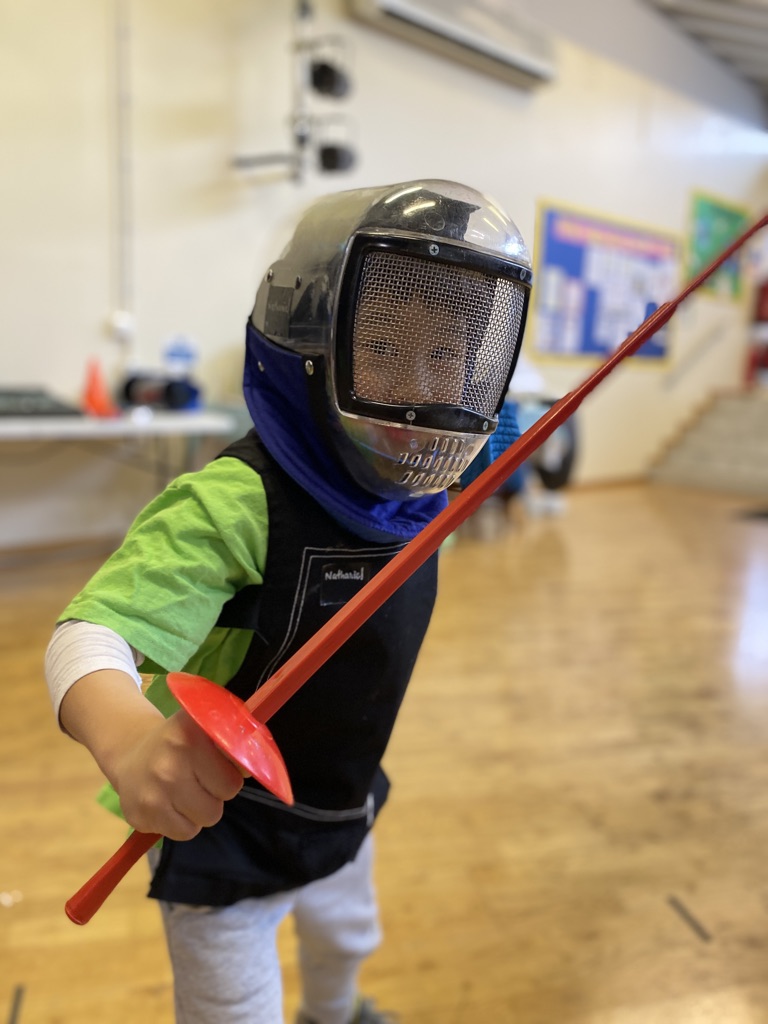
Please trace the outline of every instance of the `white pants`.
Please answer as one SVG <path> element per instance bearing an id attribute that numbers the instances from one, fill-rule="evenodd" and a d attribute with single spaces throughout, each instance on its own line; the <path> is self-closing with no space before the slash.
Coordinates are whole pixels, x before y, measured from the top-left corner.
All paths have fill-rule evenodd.
<path id="1" fill-rule="evenodd" d="M 288 913 L 293 913 L 298 943 L 304 1014 L 315 1024 L 349 1024 L 354 1008 L 358 973 L 363 960 L 375 950 L 381 939 L 372 874 L 373 844 L 369 833 L 355 860 L 332 875 L 301 888 L 267 897 L 243 900 L 226 907 L 196 907 L 183 904 L 160 903 L 174 976 L 176 1024 L 283 1024 L 282 981 L 276 941 L 277 928 Z"/>

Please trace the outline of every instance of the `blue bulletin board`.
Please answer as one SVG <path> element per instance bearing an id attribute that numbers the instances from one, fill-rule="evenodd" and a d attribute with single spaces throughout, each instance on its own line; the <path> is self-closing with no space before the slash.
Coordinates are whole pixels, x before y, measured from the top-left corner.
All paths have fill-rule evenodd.
<path id="1" fill-rule="evenodd" d="M 679 243 L 674 237 L 568 209 L 541 206 L 536 251 L 537 272 L 534 280 L 535 344 L 539 355 L 608 357 L 661 303 L 675 296 L 679 273 Z M 667 354 L 667 330 L 663 327 L 641 347 L 633 359 L 659 359 Z"/>

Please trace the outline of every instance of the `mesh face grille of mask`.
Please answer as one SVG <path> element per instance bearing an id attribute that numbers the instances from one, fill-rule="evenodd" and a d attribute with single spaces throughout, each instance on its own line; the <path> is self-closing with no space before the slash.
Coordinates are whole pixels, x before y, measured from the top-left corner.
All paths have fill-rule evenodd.
<path id="1" fill-rule="evenodd" d="M 484 416 L 492 416 L 500 402 L 518 340 L 526 290 L 519 283 L 479 271 L 400 254 L 376 251 L 368 254 L 364 261 L 353 328 L 352 367 L 354 393 L 359 399 L 386 404 L 407 405 L 442 403 L 468 408 Z"/>

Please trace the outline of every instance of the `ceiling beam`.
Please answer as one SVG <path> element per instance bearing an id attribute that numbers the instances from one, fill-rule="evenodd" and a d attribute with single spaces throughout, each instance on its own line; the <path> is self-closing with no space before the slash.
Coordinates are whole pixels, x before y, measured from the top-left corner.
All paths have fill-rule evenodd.
<path id="1" fill-rule="evenodd" d="M 682 21 L 682 17 L 689 16 L 695 18 L 710 19 L 719 25 L 740 26 L 768 31 L 768 4 L 757 6 L 725 0 L 650 0 L 651 5 L 663 12 L 674 16 Z"/>
<path id="2" fill-rule="evenodd" d="M 713 38 L 752 45 L 756 43 L 768 47 L 768 18 L 764 28 L 755 26 L 751 27 L 744 25 L 721 22 L 716 25 L 709 19 L 695 16 L 682 15 L 675 18 L 680 27 L 689 34 L 704 40 Z"/>

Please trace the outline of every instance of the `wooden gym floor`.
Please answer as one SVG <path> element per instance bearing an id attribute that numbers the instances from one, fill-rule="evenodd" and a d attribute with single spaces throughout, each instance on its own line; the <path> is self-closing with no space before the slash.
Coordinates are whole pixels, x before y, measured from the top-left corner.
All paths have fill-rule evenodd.
<path id="1" fill-rule="evenodd" d="M 528 517 L 518 508 L 495 540 L 467 528 L 442 554 L 440 602 L 385 763 L 394 781 L 393 796 L 378 825 L 378 869 L 386 943 L 366 968 L 364 989 L 411 1024 L 753 1024 L 768 1020 L 768 519 L 743 515 L 760 502 L 656 486 L 573 490 L 561 516 Z M 67 922 L 63 902 L 124 838 L 123 828 L 92 802 L 101 779 L 83 749 L 57 734 L 40 674 L 43 652 L 57 612 L 98 563 L 93 557 L 6 562 L 0 573 L 0 648 L 4 678 L 0 744 L 0 1018 L 13 1024 L 172 1024 L 171 980 L 155 907 L 145 898 L 146 869 L 136 866 L 94 920 L 82 929 Z M 286 968 L 286 1008 L 291 1021 L 297 998 L 291 932 L 280 933 Z"/>

